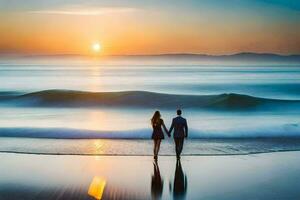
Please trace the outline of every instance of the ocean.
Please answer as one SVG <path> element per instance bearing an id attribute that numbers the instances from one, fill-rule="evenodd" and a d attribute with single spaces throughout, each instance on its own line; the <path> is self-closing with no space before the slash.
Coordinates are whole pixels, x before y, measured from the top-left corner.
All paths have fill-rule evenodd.
<path id="1" fill-rule="evenodd" d="M 96 59 L 64 57 L 27 57 L 23 58 L 0 58 L 0 151 L 7 152 L 58 154 L 73 154 L 138 155 L 152 155 L 151 129 L 150 120 L 155 110 L 160 110 L 166 126 L 170 126 L 172 118 L 176 116 L 176 109 L 181 108 L 189 126 L 189 136 L 184 153 L 189 155 L 212 154 L 241 154 L 291 150 L 300 150 L 300 65 L 294 64 L 206 62 L 170 61 L 136 59 L 132 60 L 120 59 Z M 172 140 L 167 138 L 162 145 L 161 153 L 165 155 L 173 154 Z"/>

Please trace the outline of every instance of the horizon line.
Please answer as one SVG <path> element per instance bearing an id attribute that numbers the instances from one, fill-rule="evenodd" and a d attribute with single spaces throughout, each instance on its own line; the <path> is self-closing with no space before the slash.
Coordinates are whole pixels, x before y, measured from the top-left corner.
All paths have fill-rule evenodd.
<path id="1" fill-rule="evenodd" d="M 11 56 L 30 57 L 45 57 L 50 56 L 48 57 L 54 56 L 52 57 L 59 56 L 68 56 L 89 57 L 135 57 L 142 56 L 140 57 L 153 56 L 201 56 L 214 57 L 231 56 L 247 54 L 260 55 L 271 55 L 284 57 L 299 56 L 300 56 L 300 53 L 296 54 L 284 54 L 269 52 L 262 52 L 240 51 L 242 52 L 238 52 L 227 54 L 216 54 L 196 53 L 187 52 L 169 53 L 148 54 L 103 54 L 105 55 L 99 54 L 95 55 L 91 54 L 84 54 L 68 53 L 48 54 L 28 53 L 13 53 L 9 52 L 7 53 L 3 52 L 1 53 L 0 51 L 0 57 L 3 56 Z"/>

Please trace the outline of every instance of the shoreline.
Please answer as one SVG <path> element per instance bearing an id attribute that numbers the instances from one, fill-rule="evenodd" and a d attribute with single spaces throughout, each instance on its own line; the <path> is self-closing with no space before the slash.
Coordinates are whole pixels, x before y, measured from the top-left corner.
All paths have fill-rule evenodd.
<path id="1" fill-rule="evenodd" d="M 103 139 L 88 139 L 82 140 L 66 139 L 58 140 L 54 139 L 8 138 L 0 138 L 0 153 L 21 154 L 59 155 L 72 155 L 95 156 L 153 156 L 153 140 Z M 246 139 L 232 140 L 227 139 L 223 140 L 208 139 L 210 140 L 190 139 L 185 140 L 182 155 L 185 156 L 219 156 L 242 155 L 253 155 L 257 154 L 277 152 L 300 151 L 300 139 L 289 138 L 291 139 L 260 139 L 244 140 Z M 174 142 L 172 139 L 166 138 L 162 144 L 159 153 L 160 156 L 175 156 Z"/>
<path id="2" fill-rule="evenodd" d="M 91 156 L 91 157 L 95 156 L 100 157 L 98 156 L 111 157 L 153 157 L 153 155 L 145 154 L 97 154 L 81 154 L 53 153 L 41 153 L 29 152 L 9 151 L 0 151 L 0 154 L 19 154 L 32 155 L 61 156 Z M 267 154 L 277 153 L 292 152 L 300 152 L 300 148 L 299 150 L 283 150 L 264 152 L 242 153 L 232 154 L 182 154 L 181 157 L 208 157 L 213 156 L 211 157 L 226 156 L 241 156 Z M 171 154 L 164 154 L 160 155 L 157 156 L 161 157 L 175 157 L 175 155 Z"/>

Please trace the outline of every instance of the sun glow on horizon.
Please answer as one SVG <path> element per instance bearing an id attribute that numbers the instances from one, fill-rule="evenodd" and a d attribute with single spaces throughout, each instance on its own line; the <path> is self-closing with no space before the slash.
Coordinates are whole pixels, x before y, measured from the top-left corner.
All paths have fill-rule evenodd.
<path id="1" fill-rule="evenodd" d="M 100 43 L 96 42 L 98 43 L 93 43 L 92 46 L 92 50 L 95 52 L 99 52 L 101 50 L 101 46 Z"/>

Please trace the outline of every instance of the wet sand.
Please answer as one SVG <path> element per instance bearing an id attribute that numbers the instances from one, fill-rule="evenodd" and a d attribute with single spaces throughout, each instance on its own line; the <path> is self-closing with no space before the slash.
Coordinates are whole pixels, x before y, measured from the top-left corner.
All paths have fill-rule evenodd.
<path id="1" fill-rule="evenodd" d="M 4 153 L 0 154 L 0 200 L 15 199 L 196 199 L 296 199 L 300 199 L 300 151 L 285 152 L 244 155 L 212 156 L 183 156 L 180 163 L 176 161 L 175 156 L 160 156 L 157 164 L 153 163 L 152 157 L 148 156 L 87 156 L 65 155 L 39 155 Z"/>

